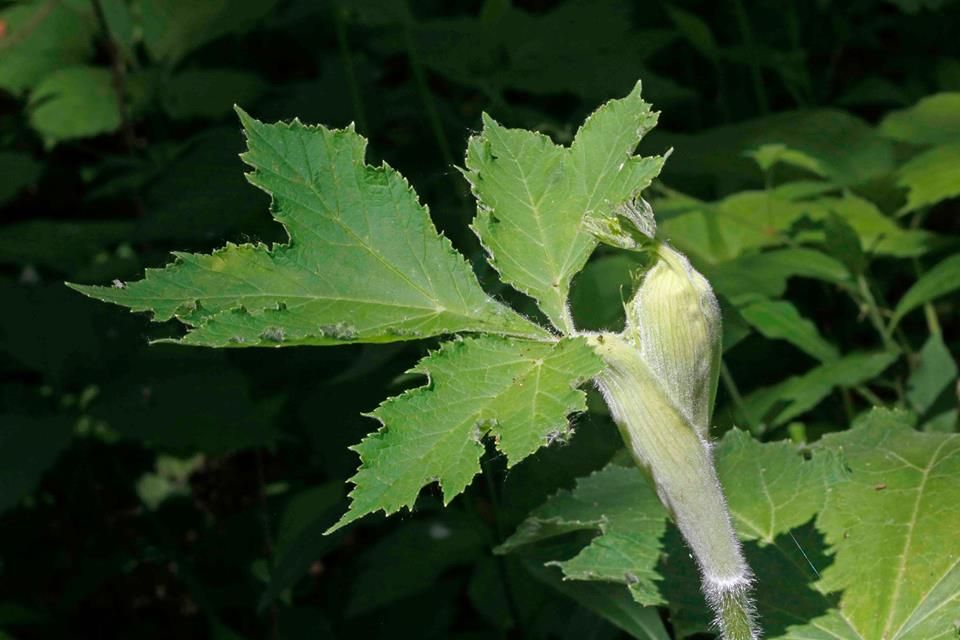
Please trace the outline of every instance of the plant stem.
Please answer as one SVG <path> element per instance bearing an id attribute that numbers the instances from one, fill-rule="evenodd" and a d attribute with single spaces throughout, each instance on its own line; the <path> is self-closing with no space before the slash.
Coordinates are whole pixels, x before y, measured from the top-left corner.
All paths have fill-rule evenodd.
<path id="1" fill-rule="evenodd" d="M 880 314 L 879 308 L 870 288 L 869 284 L 863 274 L 857 275 L 857 283 L 860 295 L 861 295 L 866 306 L 867 313 L 870 318 L 872 323 L 880 336 L 886 349 L 891 350 L 896 348 L 888 330 Z"/>
<path id="2" fill-rule="evenodd" d="M 709 445 L 664 393 L 657 393 L 659 382 L 651 373 L 637 348 L 619 335 L 604 334 L 589 337 L 596 351 L 608 365 L 597 380 L 616 424 L 636 463 L 651 475 L 659 497 L 670 513 L 692 551 L 700 568 L 703 591 L 716 616 L 715 622 L 725 640 L 754 640 L 759 637 L 749 596 L 752 578 L 733 528 L 723 493 L 714 467 Z"/>
<path id="3" fill-rule="evenodd" d="M 110 65 L 116 102 L 121 121 L 121 129 L 127 151 L 132 155 L 137 146 L 137 139 L 133 127 L 127 102 L 126 69 L 122 55 L 112 33 L 100 0 L 92 0 L 91 4 L 99 27 L 103 33 L 111 64 Z"/>
<path id="4" fill-rule="evenodd" d="M 720 376 L 735 408 L 740 417 L 744 422 L 751 433 L 758 434 L 759 429 L 753 422 L 752 418 L 746 410 L 743 400 L 735 381 L 725 361 L 721 360 Z"/>

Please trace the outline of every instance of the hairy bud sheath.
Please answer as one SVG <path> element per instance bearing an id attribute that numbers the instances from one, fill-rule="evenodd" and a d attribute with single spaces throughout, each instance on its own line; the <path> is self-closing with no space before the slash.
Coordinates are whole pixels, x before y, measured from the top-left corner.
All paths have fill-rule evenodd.
<path id="1" fill-rule="evenodd" d="M 655 263 L 645 276 L 634 298 L 627 305 L 627 324 L 623 334 L 601 334 L 590 337 L 595 349 L 608 365 L 597 381 L 624 439 L 636 462 L 651 474 L 658 493 L 693 552 L 701 571 L 704 593 L 717 616 L 716 623 L 726 640 L 750 640 L 757 638 L 749 596 L 752 578 L 730 521 L 728 510 L 713 464 L 709 439 L 709 428 L 716 391 L 720 359 L 720 311 L 710 286 L 679 252 L 664 244 L 657 244 Z"/>

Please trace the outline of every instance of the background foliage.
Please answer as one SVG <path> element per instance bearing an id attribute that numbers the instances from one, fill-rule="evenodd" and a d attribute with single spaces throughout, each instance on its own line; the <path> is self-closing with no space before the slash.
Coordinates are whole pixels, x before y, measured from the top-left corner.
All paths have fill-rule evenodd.
<path id="1" fill-rule="evenodd" d="M 647 155 L 675 148 L 650 196 L 663 231 L 712 280 L 725 308 L 725 365 L 716 415 L 718 437 L 737 424 L 778 451 L 796 494 L 814 495 L 801 481 L 871 466 L 869 445 L 893 438 L 900 453 L 913 441 L 886 424 L 915 425 L 918 438 L 942 438 L 957 427 L 958 199 L 960 192 L 960 44 L 949 26 L 960 21 L 960 5 L 939 1 L 644 3 L 615 2 L 383 2 L 38 0 L 0 4 L 0 288 L 0 634 L 14 637 L 181 637 L 658 638 L 706 633 L 694 588 L 683 584 L 684 566 L 648 567 L 676 584 L 669 609 L 641 608 L 619 584 L 561 581 L 555 558 L 571 576 L 579 550 L 598 543 L 596 523 L 562 510 L 594 482 L 618 482 L 618 435 L 595 397 L 567 442 L 542 450 L 509 471 L 492 450 L 481 462 L 486 473 L 445 510 L 438 490 L 424 492 L 413 515 L 367 520 L 326 538 L 320 534 L 340 517 L 358 456 L 347 449 L 376 425 L 359 414 L 417 381 L 404 372 L 435 343 L 220 352 L 146 343 L 180 331 L 82 298 L 61 284 L 123 282 L 179 250 L 209 250 L 228 241 L 283 240 L 262 193 L 245 184 L 234 102 L 264 122 L 293 117 L 340 127 L 352 121 L 371 142 L 367 161 L 386 160 L 412 181 L 438 225 L 468 257 L 489 291 L 532 312 L 529 301 L 497 285 L 467 227 L 475 206 L 460 172 L 467 136 L 481 127 L 481 110 L 508 126 L 535 128 L 566 144 L 584 116 L 605 99 L 626 95 L 638 76 L 662 119 L 640 148 Z M 821 511 L 814 528 L 805 501 L 761 529 L 743 530 L 755 514 L 737 507 L 738 488 L 727 485 L 740 532 L 776 567 L 803 552 L 808 565 L 786 587 L 811 584 L 799 606 L 815 617 L 858 578 L 851 560 L 827 547 L 863 523 L 842 508 Z M 636 261 L 601 250 L 572 285 L 573 312 L 580 326 L 616 328 Z M 564 536 L 524 540 L 525 518 L 569 517 Z M 737 432 L 727 434 L 718 453 L 742 465 L 754 458 Z M 843 466 L 824 459 L 820 441 L 849 451 Z M 802 445 L 810 460 L 781 453 L 787 440 Z M 900 413 L 864 415 L 874 404 L 898 408 Z M 628 487 L 640 505 L 649 490 Z M 871 492 L 885 482 L 866 476 Z"/>

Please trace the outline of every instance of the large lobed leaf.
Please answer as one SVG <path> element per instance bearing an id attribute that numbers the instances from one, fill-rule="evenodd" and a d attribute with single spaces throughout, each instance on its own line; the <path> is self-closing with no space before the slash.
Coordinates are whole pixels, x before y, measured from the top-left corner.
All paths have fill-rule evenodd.
<path id="1" fill-rule="evenodd" d="M 366 140 L 351 129 L 337 130 L 294 123 L 266 125 L 240 111 L 250 150 L 241 157 L 254 169 L 248 180 L 273 196 L 272 212 L 288 231 L 290 243 L 269 247 L 262 244 L 228 245 L 211 255 L 177 253 L 178 261 L 162 270 L 148 270 L 144 280 L 118 287 L 74 286 L 87 295 L 142 311 L 152 311 L 155 320 L 177 318 L 192 328 L 182 343 L 207 346 L 267 346 L 394 341 L 462 331 L 546 337 L 546 332 L 485 294 L 467 263 L 437 231 L 407 181 L 389 166 L 372 167 L 364 163 Z"/>
<path id="2" fill-rule="evenodd" d="M 906 427 L 903 413 L 876 411 L 850 431 L 826 435 L 822 446 L 840 450 L 851 471 L 849 481 L 834 485 L 817 525 L 825 534 L 835 559 L 817 586 L 822 591 L 843 591 L 840 611 L 829 614 L 828 621 L 843 619 L 854 631 L 842 637 L 870 640 L 930 640 L 955 637 L 960 599 L 960 465 L 960 434 L 921 434 Z"/>
<path id="3" fill-rule="evenodd" d="M 480 469 L 479 461 L 483 451 L 482 437 L 490 433 L 511 466 L 552 441 L 564 438 L 570 429 L 567 415 L 586 410 L 586 395 L 576 387 L 599 372 L 603 364 L 582 338 L 570 338 L 551 343 L 488 336 L 448 342 L 421 361 L 412 371 L 429 377 L 429 383 L 383 402 L 371 415 L 384 425 L 355 447 L 363 464 L 352 480 L 355 485 L 350 510 L 334 528 L 342 526 L 378 509 L 390 514 L 405 506 L 411 509 L 422 486 L 438 481 L 447 502 L 464 490 Z"/>
<path id="4" fill-rule="evenodd" d="M 656 125 L 657 115 L 641 97 L 639 82 L 627 97 L 608 102 L 589 117 L 577 133 L 569 149 L 557 145 L 541 133 L 505 128 L 485 115 L 483 132 L 469 141 L 465 173 L 478 200 L 478 214 L 472 226 L 490 255 L 490 260 L 505 282 L 535 299 L 556 328 L 566 331 L 574 329 L 566 305 L 572 279 L 583 267 L 597 242 L 581 225 L 585 217 L 606 213 L 639 195 L 660 171 L 664 158 L 632 155 L 644 134 Z"/>
<path id="5" fill-rule="evenodd" d="M 567 579 L 598 580 L 627 585 L 636 602 L 648 605 L 664 603 L 655 583 L 662 578 L 654 570 L 661 553 L 660 539 L 666 527 L 666 514 L 655 492 L 637 467 L 611 464 L 605 468 L 578 481 L 575 489 L 561 491 L 533 513 L 508 540 L 498 548 L 498 552 L 507 553 L 527 544 L 581 530 L 601 532 L 599 536 L 572 558 L 554 563 L 562 569 Z"/>
<path id="6" fill-rule="evenodd" d="M 729 432 L 715 449 L 719 476 L 728 498 L 731 514 L 757 575 L 758 609 L 769 637 L 814 640 L 925 640 L 954 637 L 960 590 L 960 508 L 960 434 L 927 434 L 913 431 L 909 414 L 876 409 L 847 431 L 829 435 L 812 448 L 813 457 L 807 460 L 796 446 L 785 442 L 763 444 L 738 431 Z M 580 529 L 595 529 L 600 533 L 576 558 L 559 563 L 568 579 L 626 583 L 639 603 L 668 599 L 674 611 L 674 624 L 683 636 L 706 629 L 708 619 L 696 592 L 696 581 L 683 573 L 692 570 L 678 541 L 661 527 L 639 526 L 635 523 L 666 518 L 642 472 L 613 465 L 579 482 L 572 492 L 561 492 L 540 507 L 503 547 L 508 550 Z M 611 566 L 632 568 L 629 578 L 609 572 Z M 617 534 L 621 529 L 634 531 L 629 538 Z M 658 564 L 661 552 L 669 555 Z"/>

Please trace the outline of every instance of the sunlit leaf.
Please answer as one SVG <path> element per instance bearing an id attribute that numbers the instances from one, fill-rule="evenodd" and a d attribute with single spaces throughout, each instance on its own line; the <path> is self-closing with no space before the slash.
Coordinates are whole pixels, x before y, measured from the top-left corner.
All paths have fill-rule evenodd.
<path id="1" fill-rule="evenodd" d="M 602 363 L 582 339 L 565 339 L 555 343 L 531 342 L 492 337 L 449 342 L 420 362 L 412 372 L 428 375 L 429 383 L 386 401 L 371 414 L 384 425 L 354 448 L 361 457 L 361 468 L 351 481 L 355 484 L 350 511 L 340 520 L 335 529 L 378 509 L 390 514 L 404 507 L 412 508 L 422 486 L 439 481 L 446 503 L 462 492 L 480 470 L 483 436 L 491 435 L 512 466 L 541 447 L 564 438 L 569 431 L 567 415 L 586 409 L 585 394 L 576 388 L 599 371 Z"/>

